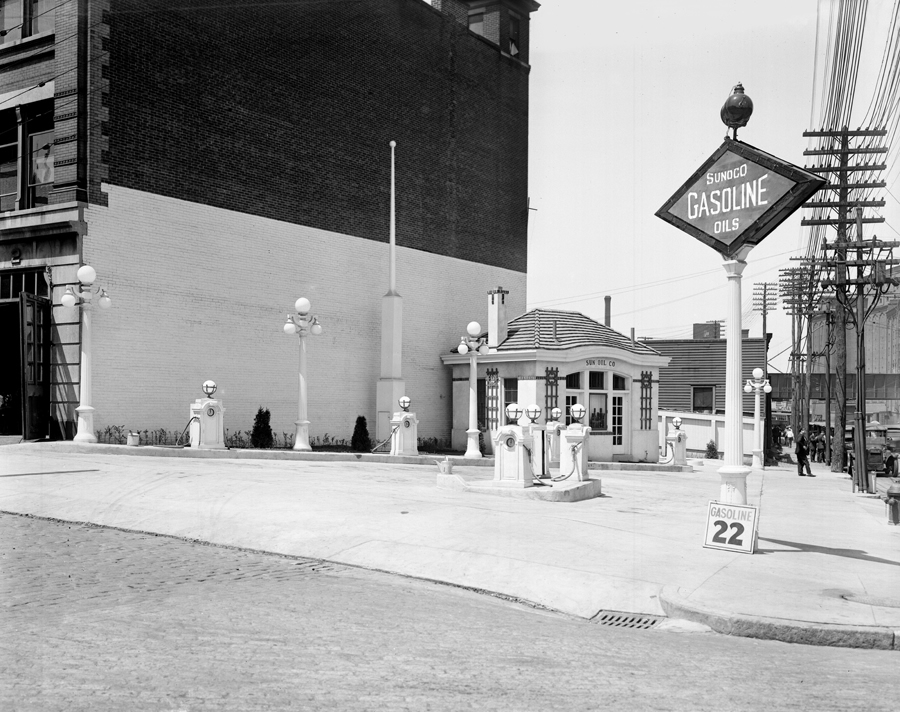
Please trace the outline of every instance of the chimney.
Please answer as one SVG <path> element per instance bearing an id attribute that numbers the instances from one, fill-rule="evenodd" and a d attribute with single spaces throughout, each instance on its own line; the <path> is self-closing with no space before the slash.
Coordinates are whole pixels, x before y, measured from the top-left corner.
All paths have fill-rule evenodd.
<path id="1" fill-rule="evenodd" d="M 508 331 L 508 324 L 506 316 L 505 297 L 509 292 L 501 287 L 496 288 L 498 289 L 488 291 L 489 300 L 488 307 L 488 344 L 489 348 L 495 348 L 507 339 Z"/>
<path id="2" fill-rule="evenodd" d="M 605 326 L 610 327 L 611 325 L 611 296 L 604 296 L 605 304 L 605 320 L 604 322 Z"/>

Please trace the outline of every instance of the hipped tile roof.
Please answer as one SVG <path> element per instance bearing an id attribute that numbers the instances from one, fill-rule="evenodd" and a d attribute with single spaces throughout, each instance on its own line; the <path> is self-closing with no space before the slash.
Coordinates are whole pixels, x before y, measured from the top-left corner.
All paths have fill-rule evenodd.
<path id="1" fill-rule="evenodd" d="M 659 355 L 659 352 L 643 343 L 633 341 L 628 337 L 578 312 L 548 309 L 534 309 L 510 321 L 508 327 L 508 335 L 505 341 L 496 348 L 499 352 L 537 349 L 554 350 L 564 350 L 587 346 L 597 346 L 617 348 L 637 354 Z"/>

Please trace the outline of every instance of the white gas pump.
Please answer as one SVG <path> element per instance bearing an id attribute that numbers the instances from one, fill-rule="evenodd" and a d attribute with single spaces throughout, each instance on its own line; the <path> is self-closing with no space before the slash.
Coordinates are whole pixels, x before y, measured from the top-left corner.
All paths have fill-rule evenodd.
<path id="1" fill-rule="evenodd" d="M 221 400 L 211 398 L 217 389 L 216 383 L 210 379 L 203 383 L 202 388 L 207 397 L 196 400 L 190 406 L 190 447 L 198 449 L 226 449 L 224 434 L 224 409 Z"/>
<path id="2" fill-rule="evenodd" d="M 531 464 L 531 439 L 516 422 L 522 415 L 522 409 L 516 404 L 509 404 L 506 409 L 506 413 L 509 423 L 499 428 L 493 437 L 494 449 L 494 472 L 493 485 L 505 487 L 527 488 L 533 486 L 533 474 Z"/>
<path id="3" fill-rule="evenodd" d="M 681 418 L 676 416 L 672 422 L 672 427 L 667 434 L 666 439 L 672 448 L 673 454 L 673 464 L 678 465 L 687 465 L 686 454 L 687 434 L 679 428 L 682 422 Z"/>
<path id="4" fill-rule="evenodd" d="M 538 425 L 537 421 L 541 413 L 541 408 L 535 404 L 525 407 L 525 414 L 531 422 L 526 428 L 528 437 L 530 438 L 531 466 L 534 476 L 539 479 L 545 479 L 550 477 L 550 470 L 548 452 L 548 438 L 545 426 Z"/>
<path id="5" fill-rule="evenodd" d="M 402 411 L 394 413 L 390 421 L 391 427 L 391 455 L 407 456 L 419 456 L 417 442 L 418 444 L 417 428 L 418 422 L 415 413 L 409 413 L 410 399 L 406 396 L 402 396 L 398 401 Z"/>
<path id="6" fill-rule="evenodd" d="M 558 469 L 560 460 L 560 430 L 563 426 L 559 421 L 562 411 L 557 407 L 551 409 L 550 419 L 546 424 L 547 458 L 549 467 Z"/>
<path id="7" fill-rule="evenodd" d="M 570 412 L 573 422 L 560 430 L 560 462 L 559 477 L 553 479 L 560 480 L 574 476 L 577 481 L 588 481 L 588 458 L 590 427 L 581 424 L 580 420 L 584 417 L 586 410 L 584 406 L 576 403 L 570 407 Z"/>

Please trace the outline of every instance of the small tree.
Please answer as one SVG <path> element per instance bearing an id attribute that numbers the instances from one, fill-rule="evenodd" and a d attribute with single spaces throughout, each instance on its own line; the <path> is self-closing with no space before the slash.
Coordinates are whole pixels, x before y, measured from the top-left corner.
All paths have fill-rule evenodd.
<path id="1" fill-rule="evenodd" d="M 361 415 L 357 417 L 355 426 L 351 441 L 351 448 L 353 451 L 364 452 L 371 449 L 371 444 L 365 416 Z"/>
<path id="2" fill-rule="evenodd" d="M 717 446 L 714 440 L 711 439 L 706 446 L 705 458 L 710 459 L 718 459 L 719 457 Z"/>
<path id="3" fill-rule="evenodd" d="M 252 448 L 272 448 L 274 444 L 274 439 L 272 430 L 270 424 L 270 410 L 260 407 L 255 417 L 254 423 L 250 439 Z"/>

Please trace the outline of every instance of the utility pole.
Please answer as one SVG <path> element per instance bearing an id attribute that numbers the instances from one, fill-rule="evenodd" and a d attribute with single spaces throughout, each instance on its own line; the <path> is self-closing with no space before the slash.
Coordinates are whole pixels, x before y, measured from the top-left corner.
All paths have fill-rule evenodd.
<path id="1" fill-rule="evenodd" d="M 829 463 L 833 463 L 832 442 L 834 431 L 832 424 L 832 403 L 833 377 L 831 366 L 831 353 L 834 345 L 833 324 L 835 313 L 833 301 L 829 298 L 823 298 L 819 305 L 819 309 L 825 318 L 826 336 L 823 351 L 826 363 L 825 380 L 826 397 L 825 414 L 826 431 L 825 452 L 826 458 Z M 843 432 L 841 438 L 837 443 L 843 449 Z"/>
<path id="2" fill-rule="evenodd" d="M 765 351 L 764 378 L 769 379 L 768 362 L 768 350 L 767 315 L 769 311 L 774 311 L 777 305 L 778 285 L 773 282 L 762 282 L 754 285 L 753 300 L 753 309 L 762 313 L 762 335 Z M 772 439 L 771 392 L 766 392 L 765 397 L 765 422 L 763 461 L 766 465 L 776 463 L 767 461 L 767 453 L 771 452 L 773 443 Z"/>
<path id="3" fill-rule="evenodd" d="M 808 316 L 812 308 L 813 290 L 815 283 L 811 264 L 806 260 L 802 260 L 800 266 L 780 270 L 779 287 L 783 307 L 792 318 L 791 382 L 792 386 L 792 426 L 795 431 L 795 437 L 799 437 L 799 431 L 807 429 L 809 420 L 809 409 L 806 379 L 801 369 L 805 356 L 801 345 L 804 325 L 803 318 Z"/>
<path id="4" fill-rule="evenodd" d="M 837 269 L 845 269 L 848 225 L 855 222 L 849 215 L 851 205 L 866 207 L 884 207 L 884 200 L 864 200 L 865 196 L 873 189 L 886 187 L 885 181 L 862 180 L 858 174 L 870 175 L 887 167 L 883 164 L 860 162 L 867 156 L 886 155 L 887 149 L 881 146 L 858 146 L 860 141 L 882 138 L 888 133 L 885 129 L 858 130 L 852 131 L 845 126 L 839 131 L 824 130 L 803 132 L 804 137 L 820 139 L 818 148 L 804 151 L 804 155 L 822 157 L 823 165 L 805 168 L 811 172 L 831 175 L 829 186 L 820 191 L 821 200 L 807 202 L 804 207 L 814 210 L 813 217 L 801 221 L 801 226 L 819 226 L 834 227 L 837 231 L 834 258 Z M 842 445 L 832 450 L 831 471 L 841 473 L 845 464 L 844 434 L 846 426 L 847 342 L 848 315 L 845 309 L 838 309 L 835 314 L 834 337 L 835 398 L 837 407 L 836 441 Z M 846 303 L 846 275 L 836 275 L 835 290 L 839 303 Z M 885 218 L 862 218 L 865 223 L 883 223 Z M 826 241 L 823 237 L 821 248 L 825 251 Z M 831 209 L 837 212 L 836 218 L 831 215 Z M 851 147 L 851 140 L 858 144 Z M 832 191 L 829 197 L 824 191 Z M 831 379 L 829 374 L 829 396 Z"/>
<path id="5" fill-rule="evenodd" d="M 900 242 L 884 241 L 876 239 L 864 240 L 862 226 L 862 207 L 855 209 L 856 239 L 854 243 L 842 247 L 825 245 L 825 266 L 830 276 L 821 282 L 823 288 L 833 288 L 837 300 L 843 311 L 856 328 L 857 342 L 856 375 L 856 405 L 854 435 L 854 447 L 853 490 L 874 493 L 874 483 L 868 479 L 865 439 L 866 413 L 866 382 L 865 321 L 878 304 L 882 295 L 900 283 L 898 279 L 890 276 L 887 266 L 900 264 L 900 260 L 893 259 L 893 247 L 900 246 Z M 851 300 L 848 293 L 851 286 L 855 286 L 855 299 Z M 851 267 L 856 267 L 856 278 L 849 276 Z M 855 253 L 853 259 L 846 256 L 850 252 Z M 829 258 L 829 252 L 833 252 L 835 256 Z"/>

